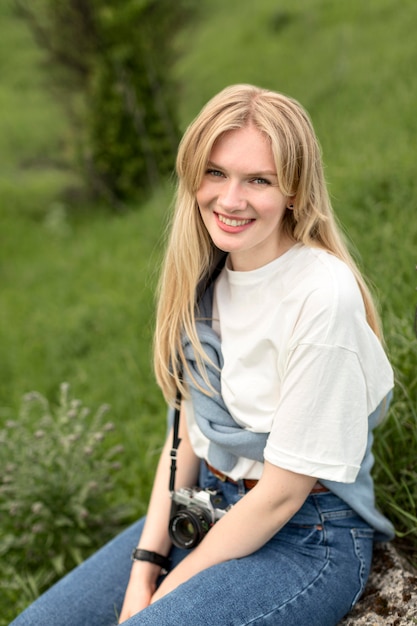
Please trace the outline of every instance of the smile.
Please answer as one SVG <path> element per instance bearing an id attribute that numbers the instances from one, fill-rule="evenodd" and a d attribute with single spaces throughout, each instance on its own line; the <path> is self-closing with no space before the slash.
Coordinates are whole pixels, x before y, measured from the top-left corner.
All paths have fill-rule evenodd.
<path id="1" fill-rule="evenodd" d="M 235 227 L 244 226 L 254 220 L 251 219 L 241 219 L 243 220 L 231 219 L 227 218 L 223 215 L 217 214 L 218 216 L 219 221 L 228 226 Z"/>

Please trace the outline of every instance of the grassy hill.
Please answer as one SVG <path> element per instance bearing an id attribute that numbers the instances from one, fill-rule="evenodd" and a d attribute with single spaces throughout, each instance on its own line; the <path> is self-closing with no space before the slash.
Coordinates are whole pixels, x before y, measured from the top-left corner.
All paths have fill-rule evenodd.
<path id="1" fill-rule="evenodd" d="M 152 333 L 153 292 L 173 186 L 169 181 L 141 206 L 132 205 L 124 215 L 114 215 L 103 207 L 87 205 L 77 194 L 79 182 L 69 166 L 71 155 L 71 131 L 61 108 L 46 84 L 41 57 L 23 23 L 13 14 L 11 1 L 0 5 L 0 157 L 2 165 L 0 176 L 0 426 L 16 416 L 22 395 L 35 388 L 55 402 L 61 381 L 68 380 L 74 394 L 92 406 L 109 402 L 116 427 L 113 440 L 124 444 L 123 467 L 116 480 L 115 502 L 133 501 L 136 515 L 144 512 L 154 469 L 165 428 L 164 406 L 152 377 L 150 348 Z M 381 303 L 387 345 L 397 372 L 398 389 L 389 422 L 380 430 L 377 441 L 379 502 L 407 539 L 407 546 L 416 546 L 417 452 L 417 344 L 413 332 L 416 291 L 417 237 L 415 155 L 417 85 L 415 36 L 417 5 L 413 0 L 352 0 L 346 3 L 333 0 L 230 0 L 199 3 L 195 20 L 178 36 L 179 59 L 174 69 L 180 85 L 178 96 L 181 123 L 184 128 L 208 98 L 228 83 L 249 82 L 287 93 L 300 100 L 309 111 L 322 144 L 327 175 L 336 212 Z"/>

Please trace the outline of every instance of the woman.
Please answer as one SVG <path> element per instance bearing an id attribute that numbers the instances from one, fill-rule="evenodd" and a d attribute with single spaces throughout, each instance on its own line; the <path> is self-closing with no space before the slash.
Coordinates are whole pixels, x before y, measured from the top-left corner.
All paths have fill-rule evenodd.
<path id="1" fill-rule="evenodd" d="M 319 146 L 307 114 L 294 99 L 249 85 L 235 85 L 216 95 L 188 128 L 179 147 L 177 162 L 178 185 L 177 200 L 160 284 L 154 352 L 157 380 L 171 408 L 180 397 L 179 437 L 174 488 L 170 477 L 172 434 L 168 438 L 161 455 L 146 519 L 134 525 L 50 590 L 16 620 L 13 624 L 102 625 L 118 622 L 128 625 L 185 624 L 336 625 L 360 597 L 370 570 L 373 541 L 393 538 L 393 527 L 375 508 L 371 475 L 373 428 L 383 418 L 393 384 L 392 370 L 381 346 L 381 333 L 375 306 L 362 277 L 350 256 L 335 223 L 325 183 Z M 188 538 L 195 539 L 194 527 L 183 523 L 198 492 L 208 497 L 216 513 L 208 533 L 200 515 L 201 535 L 186 549 Z M 182 491 L 197 485 L 205 491 Z"/>

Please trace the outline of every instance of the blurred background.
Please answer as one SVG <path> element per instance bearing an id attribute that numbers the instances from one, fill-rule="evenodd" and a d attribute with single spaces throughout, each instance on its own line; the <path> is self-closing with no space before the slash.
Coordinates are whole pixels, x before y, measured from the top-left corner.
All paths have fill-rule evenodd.
<path id="1" fill-rule="evenodd" d="M 397 526 L 399 547 L 414 564 L 417 560 L 417 342 L 415 334 L 417 239 L 416 115 L 417 97 L 417 4 L 412 0 L 256 0 L 205 1 L 118 0 L 3 0 L 0 6 L 0 508 L 0 556 L 8 555 L 0 567 L 0 607 L 6 624 L 17 610 L 114 532 L 145 511 L 154 469 L 166 430 L 164 403 L 153 379 L 151 356 L 155 284 L 175 185 L 173 166 L 178 140 L 186 126 L 210 97 L 230 83 L 248 82 L 292 95 L 309 111 L 322 146 L 333 205 L 356 258 L 380 304 L 387 349 L 396 371 L 397 389 L 388 420 L 376 433 L 376 475 L 378 504 Z"/>

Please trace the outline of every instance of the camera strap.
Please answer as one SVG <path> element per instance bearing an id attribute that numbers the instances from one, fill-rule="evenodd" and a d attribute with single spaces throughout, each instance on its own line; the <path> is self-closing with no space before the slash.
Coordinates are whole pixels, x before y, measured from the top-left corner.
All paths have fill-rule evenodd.
<path id="1" fill-rule="evenodd" d="M 179 437 L 180 405 L 181 407 L 181 394 L 178 389 L 176 399 L 176 404 L 175 408 L 173 426 L 173 430 L 172 447 L 170 453 L 171 462 L 170 473 L 169 489 L 171 493 L 175 491 L 175 478 L 177 467 L 177 451 L 181 441 Z"/>
<path id="2" fill-rule="evenodd" d="M 180 391 L 177 389 L 173 426 L 173 434 L 172 447 L 170 453 L 171 462 L 169 488 L 169 489 L 172 494 L 175 490 L 175 476 L 177 468 L 177 451 L 181 440 L 179 437 L 179 425 L 180 417 L 181 395 Z M 216 264 L 213 271 L 210 275 L 208 281 L 204 284 L 204 288 L 200 283 L 198 290 L 198 300 L 200 300 L 206 291 L 212 286 L 219 275 L 225 263 L 226 254 L 221 253 L 220 257 L 216 259 Z"/>

